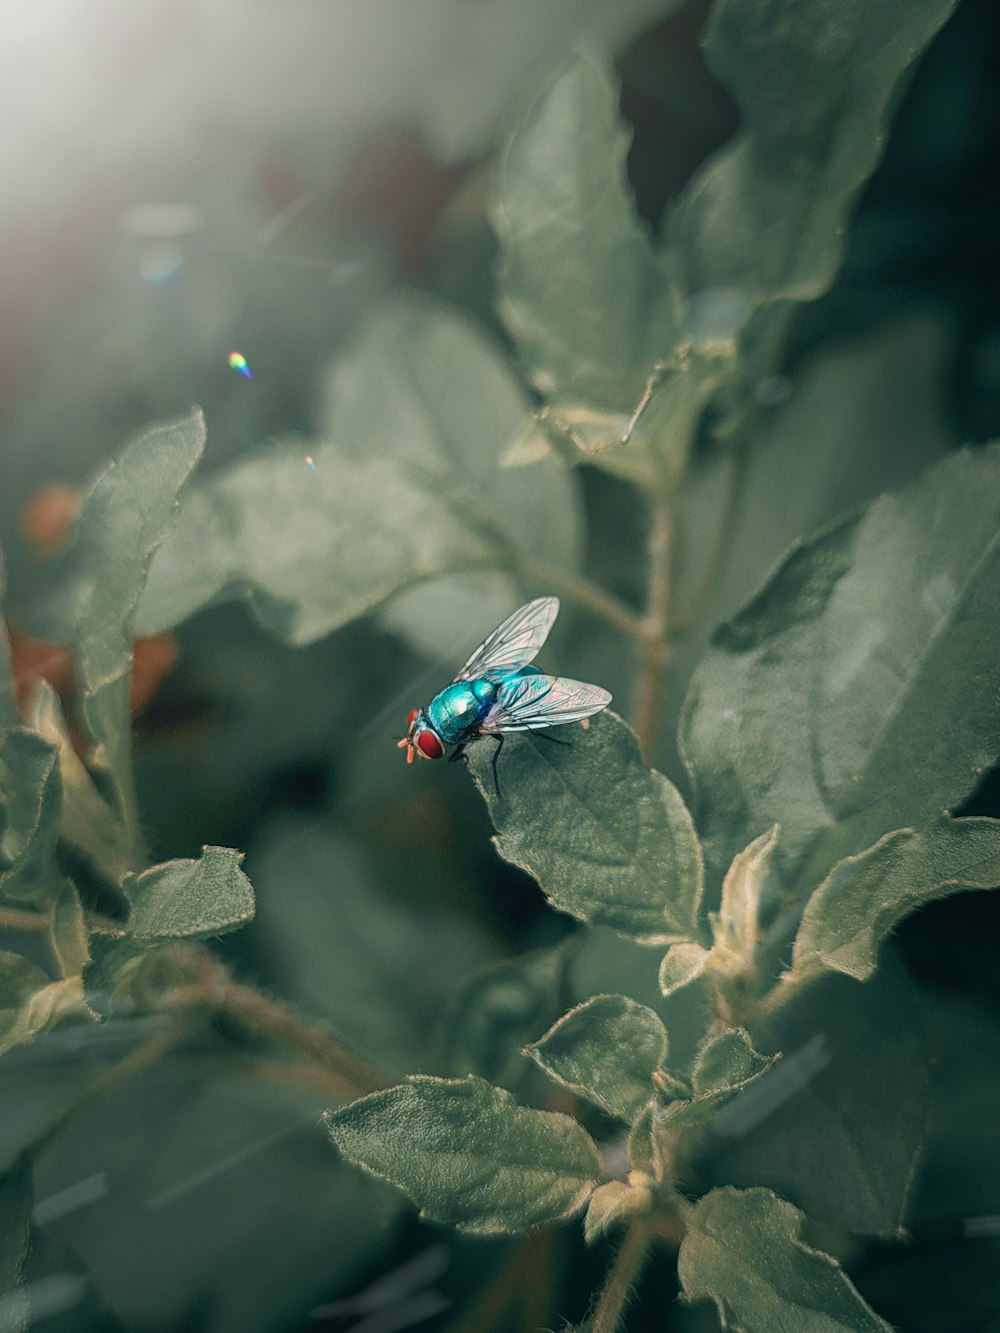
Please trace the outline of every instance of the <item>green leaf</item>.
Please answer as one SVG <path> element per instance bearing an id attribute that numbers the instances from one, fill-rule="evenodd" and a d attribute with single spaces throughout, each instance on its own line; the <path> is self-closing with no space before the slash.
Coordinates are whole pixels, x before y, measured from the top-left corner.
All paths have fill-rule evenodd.
<path id="1" fill-rule="evenodd" d="M 69 612 L 81 694 L 81 717 L 94 743 L 93 762 L 108 774 L 119 812 L 131 832 L 137 853 L 140 840 L 131 769 L 130 677 L 135 614 L 153 554 L 175 526 L 178 492 L 201 455 L 205 438 L 204 419 L 199 411 L 185 418 L 149 429 L 132 441 L 96 480 L 82 503 L 77 521 L 75 541 L 68 554 L 75 576 L 69 595 Z"/>
<path id="2" fill-rule="evenodd" d="M 865 981 L 875 972 L 880 945 L 896 924 L 921 905 L 966 889 L 991 889 L 1000 884 L 1000 821 L 983 818 L 955 819 L 942 818 L 920 830 L 902 829 L 889 834 L 864 852 L 839 862 L 810 898 L 796 937 L 790 978 L 826 967 Z"/>
<path id="3" fill-rule="evenodd" d="M 24 1156 L 0 1176 L 0 1333 L 27 1333 L 32 1324 L 31 1310 L 22 1272 L 30 1249 L 30 1217 L 33 1204 L 32 1165 L 30 1157 Z"/>
<path id="4" fill-rule="evenodd" d="M 59 893 L 63 878 L 55 860 L 61 801 L 57 750 L 38 734 L 23 727 L 14 727 L 0 735 L 0 792 L 7 815 L 0 843 L 0 865 L 6 860 L 6 868 L 0 870 L 0 896 L 10 901 L 26 903 L 45 902 Z"/>
<path id="5" fill-rule="evenodd" d="M 83 972 L 84 996 L 89 1013 L 97 1021 L 105 1021 L 113 1017 L 120 1019 L 127 1017 L 135 1008 L 134 993 L 140 990 L 147 971 L 157 964 L 156 951 L 124 936 L 124 932 L 95 931 L 90 938 L 90 956 Z"/>
<path id="6" fill-rule="evenodd" d="M 99 793 L 88 771 L 74 748 L 58 698 L 47 682 L 40 680 L 35 690 L 31 720 L 33 729 L 58 749 L 59 769 L 62 791 L 62 804 L 59 833 L 61 838 L 86 860 L 88 870 L 101 879 L 104 889 L 120 897 L 120 881 L 129 868 L 129 844 L 127 832 L 115 813 Z"/>
<path id="7" fill-rule="evenodd" d="M 873 7 L 864 0 L 720 0 L 713 7 L 705 42 L 706 59 L 713 73 L 735 99 L 742 125 L 729 144 L 707 161 L 668 216 L 668 244 L 681 258 L 689 289 L 695 293 L 734 291 L 749 305 L 781 299 L 812 301 L 828 288 L 839 266 L 849 214 L 855 197 L 882 154 L 893 96 L 903 73 L 919 55 L 954 8 L 954 0 L 916 0 Z"/>
<path id="8" fill-rule="evenodd" d="M 871 1310 L 833 1258 L 806 1245 L 799 1236 L 803 1214 L 768 1189 L 717 1189 L 700 1199 L 689 1216 L 687 1233 L 679 1250 L 678 1271 L 687 1300 L 709 1299 L 714 1302 L 724 1328 L 743 1333 L 826 1333 L 891 1333 L 889 1325 Z"/>
<path id="9" fill-rule="evenodd" d="M 530 1080 L 537 1080 L 537 1071 L 524 1057 L 524 1048 L 535 1034 L 552 1023 L 565 1003 L 567 958 L 576 943 L 571 937 L 562 944 L 498 962 L 473 977 L 450 1002 L 444 1023 L 444 1043 L 449 1073 L 475 1073 L 517 1095 Z M 435 958 L 439 935 L 435 929 Z"/>
<path id="10" fill-rule="evenodd" d="M 406 513 L 422 513 L 426 494 L 440 498 L 473 538 L 484 539 L 499 553 L 495 571 L 462 571 L 401 593 L 384 612 L 384 620 L 436 661 L 449 649 L 448 634 L 454 635 L 456 660 L 474 644 L 465 642 L 462 626 L 490 628 L 505 619 L 522 598 L 522 587 L 510 577 L 519 553 L 556 570 L 576 569 L 580 565 L 582 542 L 580 505 L 574 478 L 556 460 L 541 458 L 519 466 L 512 463 L 513 446 L 530 419 L 530 406 L 522 387 L 481 327 L 445 306 L 412 296 L 387 303 L 367 324 L 353 353 L 333 366 L 320 419 L 322 434 L 353 460 L 392 459 L 413 488 Z"/>
<path id="11" fill-rule="evenodd" d="M 603 995 L 590 999 L 567 1013 L 538 1041 L 526 1049 L 542 1068 L 565 1086 L 625 1122 L 631 1123 L 648 1103 L 652 1090 L 652 1075 L 666 1060 L 668 1045 L 667 1031 L 658 1016 L 649 1008 L 621 995 Z"/>
<path id="12" fill-rule="evenodd" d="M 326 1117 L 332 1139 L 344 1156 L 370 1172 L 402 1188 L 426 1218 L 480 1234 L 520 1233 L 538 1224 L 565 1219 L 580 1211 L 604 1174 L 594 1142 L 570 1116 L 521 1107 L 510 1095 L 477 1078 L 450 1080 L 416 1075 L 403 1084 L 365 1097 Z"/>
<path id="13" fill-rule="evenodd" d="M 144 633 L 169 628 L 210 602 L 249 597 L 255 614 L 270 632 L 297 644 L 305 644 L 426 584 L 441 581 L 432 604 L 454 621 L 458 609 L 481 616 L 492 605 L 498 619 L 509 612 L 522 553 L 536 565 L 572 568 L 578 560 L 579 518 L 573 479 L 552 459 L 524 468 L 504 466 L 502 454 L 523 427 L 529 407 L 492 347 L 465 320 L 425 303 L 399 302 L 382 311 L 332 377 L 327 439 L 278 442 L 216 475 L 186 497 L 178 530 L 155 559 L 138 619 Z M 440 614 L 429 617 L 427 599 L 406 601 L 393 612 L 421 645 L 441 653 Z"/>
<path id="14" fill-rule="evenodd" d="M 26 1043 L 70 1013 L 82 1014 L 83 988 L 79 976 L 53 982 L 38 968 L 20 955 L 8 952 L 0 952 L 0 1054 Z"/>
<path id="15" fill-rule="evenodd" d="M 735 614 L 768 579 L 791 545 L 867 503 L 883 491 L 909 483 L 959 443 L 947 421 L 941 391 L 954 350 L 949 332 L 928 314 L 911 314 L 847 344 L 826 344 L 781 381 L 792 396 L 777 408 L 765 408 L 754 398 L 752 447 L 716 450 L 687 470 L 684 492 L 685 557 L 673 596 L 675 606 L 690 608 L 692 624 L 671 654 L 668 697 L 661 731 L 672 738 L 677 732 L 684 695 L 718 625 Z M 705 570 L 716 560 L 719 574 L 705 589 Z M 732 515 L 732 486 L 739 489 L 739 514 Z M 720 562 L 716 550 L 722 532 L 726 551 Z"/>
<path id="16" fill-rule="evenodd" d="M 693 943 L 680 943 L 670 946 L 661 963 L 659 973 L 659 985 L 662 993 L 666 998 L 689 985 L 702 974 L 711 957 L 711 951 Z"/>
<path id="17" fill-rule="evenodd" d="M 621 440 L 657 362 L 668 361 L 681 335 L 682 293 L 670 261 L 656 257 L 645 227 L 638 221 L 624 166 L 629 142 L 618 111 L 618 90 L 608 67 L 592 54 L 577 55 L 514 129 L 498 162 L 492 218 L 500 246 L 499 309 L 524 358 L 533 383 L 548 399 L 555 419 L 587 453 L 598 451 Z"/>
<path id="18" fill-rule="evenodd" d="M 673 1100 L 656 1112 L 656 1124 L 673 1129 L 683 1125 L 702 1123 L 713 1118 L 719 1110 L 773 1066 L 778 1056 L 762 1056 L 754 1047 L 747 1033 L 741 1028 L 730 1028 L 711 1036 L 698 1055 L 692 1074 L 693 1097 Z"/>
<path id="19" fill-rule="evenodd" d="M 702 883 L 701 851 L 691 818 L 677 790 L 659 773 L 645 767 L 635 735 L 616 715 L 606 712 L 593 719 L 588 729 L 564 727 L 565 746 L 527 736 L 508 736 L 498 768 L 499 798 L 493 784 L 492 747 L 484 743 L 470 748 L 467 759 L 497 827 L 496 845 L 502 857 L 532 874 L 553 906 L 591 924 L 603 924 L 647 942 L 667 942 L 695 934 Z"/>
<path id="20" fill-rule="evenodd" d="M 1000 751 L 1000 619 L 995 614 L 995 591 L 1000 579 L 1000 446 L 954 454 L 897 495 L 882 497 L 864 513 L 795 548 L 763 590 L 736 618 L 719 630 L 691 685 L 682 726 L 683 749 L 697 789 L 695 813 L 712 866 L 723 868 L 747 839 L 778 820 L 783 834 L 776 855 L 790 901 L 798 901 L 841 859 L 868 846 L 889 829 L 922 825 L 967 795 Z"/>
<path id="21" fill-rule="evenodd" d="M 252 919 L 254 914 L 254 898 L 250 882 L 240 868 L 243 854 L 226 848 L 205 846 L 199 859 L 180 859 L 167 862 L 126 878 L 123 887 L 132 904 L 128 922 L 128 935 L 133 939 L 145 942 L 212 937 L 240 927 Z"/>
<path id="22" fill-rule="evenodd" d="M 63 978 L 80 977 L 89 959 L 89 934 L 83 909 L 77 887 L 68 880 L 64 880 L 61 889 L 50 905 L 49 939 L 58 968 Z"/>
<path id="23" fill-rule="evenodd" d="M 780 1190 L 817 1221 L 851 1232 L 896 1237 L 903 1222 L 926 1135 L 930 1112 L 930 1084 L 926 1042 L 911 981 L 888 949 L 874 978 L 864 985 L 840 976 L 822 980 L 766 1023 L 753 1028 L 753 1042 L 759 1050 L 782 1051 L 782 1059 L 714 1116 L 701 1167 L 713 1184 L 763 1185 Z"/>
<path id="24" fill-rule="evenodd" d="M 760 906 L 772 896 L 771 860 L 778 840 L 779 826 L 775 825 L 735 857 L 723 881 L 721 903 L 718 913 L 708 913 L 714 942 L 708 952 L 695 944 L 676 944 L 669 949 L 661 964 L 659 980 L 662 993 L 669 996 L 695 980 L 706 971 L 717 979 L 742 982 L 754 973 L 760 939 Z"/>
<path id="25" fill-rule="evenodd" d="M 654 1120 L 657 1104 L 652 1097 L 632 1125 L 627 1141 L 627 1158 L 631 1169 L 654 1178 L 659 1178 L 662 1174 L 662 1152 Z"/>

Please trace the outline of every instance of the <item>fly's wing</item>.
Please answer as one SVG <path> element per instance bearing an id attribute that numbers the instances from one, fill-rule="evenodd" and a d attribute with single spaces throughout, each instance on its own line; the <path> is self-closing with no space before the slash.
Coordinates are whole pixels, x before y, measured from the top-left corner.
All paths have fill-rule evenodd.
<path id="1" fill-rule="evenodd" d="M 545 597 L 528 603 L 515 612 L 496 629 L 475 651 L 456 677 L 457 681 L 490 678 L 496 679 L 515 671 L 532 661 L 546 639 L 559 610 L 559 600 L 555 597 Z"/>
<path id="2" fill-rule="evenodd" d="M 536 674 L 516 678 L 500 686 L 497 698 L 479 725 L 479 731 L 487 733 L 531 730 L 582 720 L 604 709 L 611 701 L 612 695 L 603 688 L 569 679 Z"/>

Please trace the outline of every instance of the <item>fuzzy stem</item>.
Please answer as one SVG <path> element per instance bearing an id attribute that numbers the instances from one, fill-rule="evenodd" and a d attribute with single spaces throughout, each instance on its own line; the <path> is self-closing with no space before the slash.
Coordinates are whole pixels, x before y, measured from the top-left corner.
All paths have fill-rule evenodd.
<path id="1" fill-rule="evenodd" d="M 628 1229 L 609 1272 L 590 1323 L 591 1333 L 617 1333 L 626 1306 L 643 1267 L 654 1230 L 654 1224 L 650 1216 L 644 1216 L 635 1220 Z"/>
<path id="2" fill-rule="evenodd" d="M 0 928 L 24 930 L 46 930 L 50 924 L 50 918 L 33 911 L 14 907 L 5 906 L 0 908 Z"/>
<path id="3" fill-rule="evenodd" d="M 389 1085 L 385 1079 L 334 1041 L 309 1026 L 289 1010 L 249 986 L 234 981 L 222 973 L 215 985 L 192 997 L 196 1003 L 205 1003 L 209 1013 L 242 1029 L 249 1035 L 299 1052 L 310 1062 L 336 1078 L 342 1096 L 357 1097 Z"/>

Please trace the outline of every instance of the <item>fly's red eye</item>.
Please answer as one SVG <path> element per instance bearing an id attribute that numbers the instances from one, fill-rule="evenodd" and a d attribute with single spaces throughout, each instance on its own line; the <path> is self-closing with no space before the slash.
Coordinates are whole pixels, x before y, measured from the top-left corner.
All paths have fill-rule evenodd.
<path id="1" fill-rule="evenodd" d="M 411 710 L 407 719 L 407 730 L 412 727 L 413 723 L 419 714 L 419 710 Z"/>
<path id="2" fill-rule="evenodd" d="M 430 730 L 423 730 L 416 735 L 415 742 L 416 746 L 425 757 L 433 759 L 442 757 L 444 750 L 442 743 L 436 734 Z"/>

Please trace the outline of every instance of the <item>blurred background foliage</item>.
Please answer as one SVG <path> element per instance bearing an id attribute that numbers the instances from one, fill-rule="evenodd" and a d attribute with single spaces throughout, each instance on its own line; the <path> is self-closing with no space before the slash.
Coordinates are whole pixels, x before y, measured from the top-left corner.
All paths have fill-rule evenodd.
<path id="1" fill-rule="evenodd" d="M 25 531 L 26 505 L 46 485 L 80 486 L 136 427 L 202 405 L 209 427 L 203 474 L 293 432 L 323 432 L 337 361 L 404 286 L 450 302 L 503 341 L 493 302 L 494 241 L 487 215 L 490 161 L 510 116 L 577 44 L 594 41 L 615 51 L 634 139 L 627 164 L 641 214 L 654 228 L 666 203 L 738 124 L 732 102 L 703 66 L 697 40 L 709 6 L 649 0 L 389 0 L 318 5 L 308 0 L 58 0 L 0 11 L 0 182 L 0 530 L 8 564 L 7 614 L 16 631 L 35 630 L 52 574 Z M 568 934 L 529 880 L 496 859 L 486 816 L 462 766 L 406 769 L 393 745 L 409 709 L 423 703 L 498 617 L 441 613 L 415 637 L 367 620 L 299 650 L 270 638 L 240 605 L 202 612 L 178 629 L 176 661 L 138 718 L 137 765 L 143 821 L 155 858 L 192 856 L 204 842 L 245 848 L 259 917 L 219 947 L 232 968 L 316 1018 L 391 1077 L 420 1069 L 466 1071 L 469 1047 L 487 1075 L 529 1097 L 533 1073 L 504 1052 L 537 1036 L 575 994 L 641 988 L 628 947 L 595 931 L 562 976 L 547 957 L 510 971 L 510 961 Z M 293 1329 L 488 1328 L 467 1321 L 505 1244 L 451 1240 L 448 1260 L 433 1268 L 441 1237 L 404 1215 L 395 1196 L 339 1166 L 314 1123 L 326 1093 L 257 1083 L 222 1065 L 221 1047 L 182 1054 L 83 1112 L 42 1157 L 35 1197 L 50 1201 L 29 1271 L 50 1329 Z M 711 604 L 672 662 L 661 767 L 684 786 L 671 737 L 687 679 L 714 623 L 746 599 L 793 538 L 920 470 L 950 447 L 1000 434 L 1000 262 L 997 255 L 1000 20 L 987 0 L 962 0 L 906 87 L 882 164 L 861 198 L 835 287 L 796 316 L 780 373 L 761 381 L 744 500 Z M 918 984 L 935 1058 L 946 1065 L 963 1133 L 937 1123 L 908 1247 L 869 1250 L 853 1272 L 859 1287 L 887 1318 L 909 1330 L 1000 1329 L 997 1234 L 969 1232 L 967 1218 L 1000 1213 L 996 1130 L 1000 921 L 994 901 L 970 895 L 939 904 L 904 925 L 899 943 Z M 8 1056 L 0 1073 L 6 1158 L 117 1050 L 114 1030 L 83 1046 L 68 1032 Z M 629 487 L 597 469 L 580 468 L 588 572 L 635 605 L 644 595 L 644 518 Z M 566 611 L 553 637 L 556 659 L 611 688 L 628 717 L 632 671 L 619 640 Z M 686 568 L 699 571 L 706 544 L 697 515 L 715 502 L 717 447 L 708 421 L 693 463 Z M 603 1258 L 561 1238 L 559 1314 L 579 1319 Z M 410 1323 L 378 1323 L 358 1292 L 393 1270 Z M 653 1272 L 631 1329 L 660 1328 L 674 1289 Z M 988 778 L 970 809 L 997 815 L 997 784 Z M 92 1198 L 59 1208 L 65 1190 L 90 1179 Z M 252 379 L 227 364 L 232 350 L 245 356 Z M 701 1313 L 678 1316 L 690 1328 L 712 1327 Z"/>

